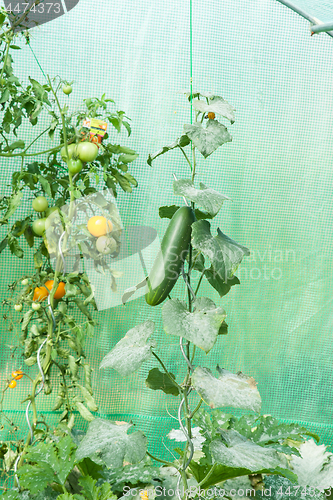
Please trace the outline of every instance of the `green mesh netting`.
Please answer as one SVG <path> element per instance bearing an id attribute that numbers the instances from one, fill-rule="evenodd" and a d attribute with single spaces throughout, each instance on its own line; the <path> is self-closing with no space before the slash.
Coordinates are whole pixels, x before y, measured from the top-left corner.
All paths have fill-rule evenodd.
<path id="1" fill-rule="evenodd" d="M 212 224 L 251 250 L 252 255 L 244 261 L 238 273 L 241 283 L 223 300 L 207 285 L 202 291 L 227 310 L 230 334 L 221 337 L 212 353 L 199 355 L 198 360 L 211 367 L 220 366 L 254 376 L 263 400 L 262 412 L 289 421 L 301 422 L 320 435 L 326 444 L 333 444 L 332 386 L 333 376 L 332 254 L 333 120 L 333 39 L 325 34 L 310 37 L 307 21 L 274 0 L 193 1 L 193 89 L 214 91 L 235 106 L 237 119 L 230 129 L 234 140 L 207 159 L 198 158 L 198 175 L 201 181 L 233 199 L 233 203 L 227 203 Z M 124 225 L 144 225 L 156 228 L 161 238 L 168 222 L 158 218 L 158 206 L 176 203 L 172 190 L 172 172 L 180 178 L 190 176 L 181 154 L 175 151 L 158 159 L 152 169 L 145 163 L 148 155 L 179 136 L 183 123 L 190 120 L 189 108 L 184 97 L 176 92 L 190 87 L 189 28 L 189 2 L 138 0 L 129 2 L 110 0 L 82 1 L 66 15 L 31 31 L 31 45 L 45 73 L 76 81 L 70 102 L 78 108 L 83 98 L 108 94 L 131 117 L 133 133 L 129 139 L 112 132 L 113 139 L 136 149 L 141 155 L 131 168 L 140 184 L 132 195 L 119 194 L 118 205 Z M 175 418 L 178 399 L 147 390 L 144 378 L 154 363 L 146 363 L 138 374 L 123 379 L 112 370 L 97 370 L 101 359 L 131 327 L 147 319 L 155 320 L 160 353 L 176 376 L 182 369 L 178 357 L 178 338 L 166 337 L 162 331 L 160 307 L 151 308 L 141 298 L 95 315 L 99 322 L 94 339 L 87 341 L 86 355 L 94 368 L 93 383 L 101 417 L 119 420 L 131 420 L 148 435 L 150 452 L 171 458 L 172 443 L 165 436 L 170 429 L 178 426 Z M 5 395 L 4 408 L 18 425 L 18 435 L 25 436 L 27 431 L 22 400 L 28 390 L 28 382 L 23 379 L 16 391 Z M 9 358 L 13 335 L 1 323 L 0 352 L 1 384 L 24 361 L 19 357 Z M 5 250 L 1 255 L 1 296 L 6 297 L 8 283 L 29 269 Z M 16 52 L 15 71 L 26 81 L 29 75 L 43 82 L 43 76 L 28 46 L 22 44 L 23 50 Z M 330 3 L 307 0 L 301 5 L 323 21 L 333 20 L 333 9 Z M 7 193 L 10 176 L 19 163 L 1 160 L 1 184 L 3 193 Z M 46 399 L 39 395 L 38 410 L 52 419 Z M 30 200 L 26 198 L 20 214 L 31 212 Z M 5 428 L 0 439 L 10 436 Z M 35 129 L 27 129 L 30 139 Z M 34 374 L 36 366 L 28 370 Z"/>

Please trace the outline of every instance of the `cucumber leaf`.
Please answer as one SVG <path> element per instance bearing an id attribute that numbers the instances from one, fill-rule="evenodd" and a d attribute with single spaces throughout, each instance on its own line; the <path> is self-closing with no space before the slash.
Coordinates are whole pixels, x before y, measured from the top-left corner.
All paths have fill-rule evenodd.
<path id="1" fill-rule="evenodd" d="M 214 272 L 214 268 L 212 266 L 210 269 L 206 269 L 205 271 L 205 275 L 207 279 L 213 288 L 219 293 L 220 297 L 224 296 L 230 291 L 231 287 L 240 283 L 239 279 L 235 276 L 233 276 L 228 280 L 225 282 Z"/>
<path id="2" fill-rule="evenodd" d="M 312 438 L 301 445 L 300 450 L 301 457 L 293 456 L 291 464 L 298 477 L 298 481 L 300 485 L 315 488 L 322 492 L 326 489 L 333 488 L 333 454 L 329 452 L 324 444 L 320 445 L 316 444 Z"/>
<path id="3" fill-rule="evenodd" d="M 155 369 L 150 370 L 148 376 L 146 380 L 146 386 L 153 390 L 162 390 L 166 394 L 171 394 L 175 396 L 179 396 L 179 390 L 176 384 L 172 382 L 172 381 L 166 373 L 162 373 L 158 368 L 153 368 Z M 171 372 L 170 375 L 174 380 L 176 378 Z"/>
<path id="4" fill-rule="evenodd" d="M 212 112 L 216 114 L 220 115 L 228 119 L 232 124 L 235 120 L 234 107 L 221 97 L 219 96 L 209 96 L 208 98 L 209 104 L 202 100 L 197 99 L 193 100 L 193 108 L 198 111 L 205 113 Z"/>
<path id="5" fill-rule="evenodd" d="M 200 183 L 200 189 L 195 188 L 194 183 L 189 179 L 181 179 L 173 182 L 173 188 L 175 196 L 183 196 L 189 200 L 195 202 L 200 206 L 212 217 L 216 216 L 220 210 L 225 200 L 231 201 L 229 198 L 221 194 L 215 190 L 207 187 L 204 183 Z"/>
<path id="6" fill-rule="evenodd" d="M 132 427 L 132 423 L 122 422 L 114 422 L 98 418 L 95 418 L 89 425 L 87 433 L 81 441 L 76 453 L 77 463 L 88 456 L 97 463 L 103 463 L 111 468 L 122 467 L 125 461 L 132 464 L 140 462 L 144 457 L 146 453 L 146 449 L 147 439 L 141 431 L 135 431 L 128 435 L 127 431 Z"/>
<path id="7" fill-rule="evenodd" d="M 192 385 L 202 398 L 211 408 L 230 407 L 237 408 L 259 412 L 261 405 L 261 400 L 260 395 L 253 377 L 249 377 L 239 372 L 235 374 L 217 366 L 218 378 L 216 378 L 208 368 L 196 367 L 192 375 Z"/>
<path id="8" fill-rule="evenodd" d="M 233 240 L 226 235 L 218 228 L 216 237 L 212 237 L 210 230 L 210 222 L 203 220 L 192 223 L 192 246 L 201 252 L 210 259 L 214 272 L 225 282 L 231 279 L 241 262 L 244 256 L 249 256 L 250 252 L 249 249 Z"/>
<path id="9" fill-rule="evenodd" d="M 213 301 L 207 298 L 198 298 L 193 305 L 193 312 L 188 312 L 185 303 L 178 300 L 169 300 L 163 306 L 162 311 L 163 325 L 166 333 L 184 338 L 191 342 L 198 347 L 202 349 L 207 353 L 212 349 L 217 339 L 218 333 L 221 325 L 226 316 L 225 311 L 221 308 L 216 306 Z"/>
<path id="10" fill-rule="evenodd" d="M 152 341 L 147 342 L 155 330 L 155 324 L 149 320 L 139 325 L 138 325 L 127 332 L 124 338 L 122 338 L 110 352 L 101 360 L 100 368 L 113 368 L 121 375 L 125 377 L 133 373 L 138 370 L 144 361 L 148 360 L 151 354 L 151 348 L 156 344 Z"/>
<path id="11" fill-rule="evenodd" d="M 232 138 L 225 126 L 215 120 L 209 120 L 205 128 L 202 127 L 201 123 L 187 124 L 184 125 L 184 133 L 190 138 L 193 143 L 205 158 L 211 155 L 219 146 L 232 141 Z"/>

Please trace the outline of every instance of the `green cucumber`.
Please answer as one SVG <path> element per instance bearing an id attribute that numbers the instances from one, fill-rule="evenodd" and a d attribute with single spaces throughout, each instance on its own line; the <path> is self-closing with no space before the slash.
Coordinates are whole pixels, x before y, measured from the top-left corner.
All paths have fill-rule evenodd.
<path id="1" fill-rule="evenodd" d="M 191 238 L 191 225 L 196 220 L 194 212 L 191 207 L 183 206 L 174 214 L 169 224 L 161 244 L 161 248 L 156 258 L 148 279 L 148 283 L 149 291 L 145 297 L 147 303 L 152 306 L 156 306 L 165 300 L 170 293 L 177 281 L 188 252 Z"/>

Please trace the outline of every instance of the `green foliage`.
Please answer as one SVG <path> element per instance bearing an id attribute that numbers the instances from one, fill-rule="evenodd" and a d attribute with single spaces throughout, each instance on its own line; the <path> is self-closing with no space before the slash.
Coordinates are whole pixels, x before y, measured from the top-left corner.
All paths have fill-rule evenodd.
<path id="1" fill-rule="evenodd" d="M 124 338 L 120 340 L 117 344 L 101 361 L 100 368 L 113 368 L 124 377 L 133 373 L 139 369 L 143 362 L 148 360 L 151 355 L 151 349 L 155 344 L 153 341 L 148 341 L 153 333 L 156 325 L 151 321 L 147 321 L 128 331 Z"/>
<path id="2" fill-rule="evenodd" d="M 3 302 L 10 330 L 20 329 L 19 343 L 25 364 L 34 367 L 34 378 L 25 401 L 32 407 L 32 433 L 26 441 L 0 442 L 0 459 L 4 473 L 12 474 L 16 462 L 19 487 L 3 493 L 4 500 L 39 500 L 46 498 L 64 500 L 113 500 L 122 495 L 124 486 L 140 487 L 150 491 L 159 485 L 175 486 L 179 474 L 184 487 L 195 484 L 204 489 L 227 480 L 251 474 L 270 474 L 264 481 L 274 492 L 273 498 L 283 499 L 278 488 L 309 480 L 309 453 L 317 458 L 314 481 L 318 490 L 328 489 L 332 472 L 332 455 L 314 444 L 303 444 L 310 433 L 300 426 L 281 424 L 271 416 L 245 415 L 238 419 L 217 409 L 209 413 L 199 407 L 203 402 L 210 408 L 232 407 L 259 412 L 261 400 L 253 378 L 241 373 L 234 374 L 217 367 L 217 377 L 207 368 L 194 365 L 197 346 L 207 354 L 228 330 L 224 308 L 199 294 L 203 276 L 222 298 L 240 281 L 234 274 L 249 250 L 217 229 L 217 236 L 212 237 L 209 220 L 217 216 L 228 197 L 201 183 L 196 186 L 197 149 L 205 159 L 224 144 L 232 140 L 230 132 L 214 115 L 235 122 L 234 108 L 221 97 L 206 92 L 186 94 L 195 112 L 195 123 L 184 125 L 183 132 L 176 140 L 148 157 L 149 166 L 158 157 L 171 151 L 180 153 L 190 167 L 192 177 L 174 181 L 174 195 L 188 200 L 186 230 L 181 219 L 176 233 L 184 237 L 177 248 L 177 276 L 166 275 L 162 313 L 164 332 L 180 338 L 182 352 L 186 359 L 186 376 L 178 381 L 155 351 L 154 323 L 149 320 L 131 329 L 102 360 L 100 368 L 113 368 L 124 377 L 132 374 L 154 355 L 163 370 L 151 368 L 145 386 L 182 399 L 179 408 L 180 427 L 192 436 L 194 423 L 204 438 L 202 448 L 191 453 L 190 443 L 178 451 L 181 458 L 173 463 L 162 461 L 167 467 L 153 468 L 147 456 L 147 437 L 129 423 L 104 420 L 93 415 L 99 410 L 94 399 L 91 375 L 92 370 L 84 354 L 85 338 L 92 337 L 96 323 L 93 310 L 97 308 L 87 275 L 81 270 L 80 261 L 84 257 L 98 273 L 110 273 L 112 292 L 117 290 L 117 272 L 112 269 L 87 225 L 92 216 L 101 215 L 112 222 L 113 259 L 120 254 L 122 225 L 112 196 L 100 194 L 104 189 L 116 197 L 118 187 L 128 194 L 138 183 L 128 170 L 139 155 L 127 146 L 110 143 L 108 134 L 104 135 L 97 157 L 73 176 L 62 158 L 69 158 L 68 146 L 90 139 L 89 120 L 103 119 L 119 133 L 124 128 L 131 135 L 130 119 L 105 95 L 84 99 L 84 110 L 71 110 L 62 92 L 63 85 L 72 85 L 58 77 L 43 84 L 32 78 L 26 86 L 14 75 L 11 49 L 18 50 L 12 28 L 0 35 L 0 67 L 2 120 L 0 124 L 0 157 L 20 160 L 20 168 L 13 172 L 10 185 L 11 193 L 0 198 L 0 226 L 5 226 L 4 238 L 0 243 L 0 253 L 7 249 L 20 260 L 25 257 L 23 241 L 32 249 L 34 272 L 9 285 L 9 297 Z M 54 430 L 49 429 L 47 419 L 38 413 L 36 398 L 40 386 L 46 396 L 55 391 L 54 411 L 59 411 L 59 422 Z M 25 194 L 32 197 L 45 196 L 52 211 L 42 212 L 38 215 L 32 210 L 14 221 Z M 184 290 L 188 298 L 187 303 L 169 296 L 180 274 L 184 276 Z M 86 434 L 73 429 L 77 412 L 90 423 Z M 75 250 L 76 262 L 70 273 L 65 272 L 62 251 L 66 256 Z M 33 139 L 28 143 L 19 137 L 22 123 L 31 127 Z M 160 217 L 172 218 L 179 206 L 160 207 Z M 40 216 L 47 231 L 39 233 L 33 223 Z M 47 120 L 47 127 L 38 135 L 33 133 L 33 127 Z M 145 279 L 123 297 L 124 303 L 137 289 L 147 285 Z M 197 407 L 191 409 L 188 396 L 192 390 L 196 393 Z M 59 383 L 52 387 L 51 369 L 59 374 Z M 65 289 L 63 297 L 56 296 L 60 282 Z M 47 150 L 37 146 L 47 138 Z M 0 24 L 5 21 L 6 13 L 1 11 Z M 190 274 L 195 270 L 200 272 L 199 279 Z M 2 389 L 2 403 L 9 384 Z M 75 147 L 70 151 L 76 161 Z M 45 290 L 49 280 L 54 284 Z M 13 303 L 19 306 L 13 314 Z"/>
<path id="3" fill-rule="evenodd" d="M 221 308 L 216 306 L 213 301 L 207 298 L 199 298 L 195 301 L 193 313 L 188 311 L 185 303 L 178 300 L 170 300 L 165 303 L 162 310 L 163 325 L 165 332 L 171 335 L 175 335 L 186 339 L 202 349 L 207 353 L 212 349 L 217 339 L 218 333 L 222 323 L 226 316 L 225 311 Z"/>
<path id="4" fill-rule="evenodd" d="M 76 447 L 71 437 L 67 436 L 60 439 L 58 443 L 40 443 L 36 446 L 28 450 L 26 457 L 28 461 L 33 464 L 23 465 L 19 470 L 19 478 L 22 486 L 35 494 L 46 489 L 49 484 L 53 482 L 61 486 L 65 485 L 68 476 L 73 468 L 75 460 L 75 455 L 74 451 Z"/>
<path id="5" fill-rule="evenodd" d="M 97 463 L 106 465 L 108 467 L 113 467 L 118 468 L 125 464 L 123 462 L 134 463 L 140 462 L 144 457 L 146 453 L 146 438 L 141 431 L 137 431 L 127 434 L 128 431 L 133 425 L 125 422 L 113 422 L 97 418 L 90 423 L 87 433 L 80 443 L 76 453 L 76 459 L 78 463 L 87 456 Z"/>

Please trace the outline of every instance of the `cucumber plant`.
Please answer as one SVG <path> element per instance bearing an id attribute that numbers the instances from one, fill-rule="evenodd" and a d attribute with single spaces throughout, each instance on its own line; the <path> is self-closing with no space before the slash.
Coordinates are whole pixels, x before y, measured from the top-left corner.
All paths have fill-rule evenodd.
<path id="1" fill-rule="evenodd" d="M 244 258 L 250 254 L 249 249 L 217 229 L 217 235 L 212 234 L 210 220 L 217 216 L 228 197 L 201 183 L 197 184 L 197 150 L 205 158 L 233 138 L 221 120 L 235 121 L 235 109 L 220 96 L 209 93 L 187 93 L 188 100 L 195 112 L 195 123 L 184 124 L 183 133 L 175 141 L 148 157 L 149 166 L 158 157 L 172 150 L 181 153 L 190 168 L 189 178 L 173 180 L 173 194 L 186 204 L 159 207 L 159 217 L 171 219 L 152 269 L 146 279 L 147 291 L 145 298 L 149 306 L 161 306 L 163 328 L 166 334 L 178 337 L 180 345 L 179 356 L 185 367 L 177 379 L 163 359 L 153 338 L 155 324 L 150 319 L 130 329 L 101 362 L 100 369 L 112 368 L 124 377 L 131 375 L 153 356 L 159 365 L 150 370 L 146 379 L 146 386 L 155 391 L 162 391 L 169 397 L 179 398 L 178 418 L 179 428 L 169 433 L 168 438 L 185 442 L 185 447 L 177 447 L 174 451 L 179 455 L 173 462 L 153 455 L 147 450 L 145 455 L 160 465 L 159 476 L 142 482 L 134 473 L 126 490 L 127 495 L 137 496 L 137 483 L 142 487 L 141 498 L 201 498 L 232 497 L 232 489 L 240 478 L 245 478 L 252 494 L 261 498 L 267 494 L 255 491 L 257 482 L 264 488 L 266 484 L 283 499 L 288 494 L 301 498 L 330 496 L 333 483 L 333 454 L 325 455 L 327 449 L 316 445 L 320 438 L 300 425 L 279 423 L 273 416 L 260 416 L 261 400 L 254 378 L 240 372 L 232 373 L 218 366 L 215 373 L 207 367 L 196 364 L 197 348 L 208 354 L 228 331 L 225 309 L 209 298 L 201 295 L 201 286 L 204 279 L 215 289 L 221 299 L 240 281 L 234 274 Z M 95 459 L 98 450 L 102 465 L 117 469 L 118 483 L 113 483 L 113 491 L 125 483 L 126 467 L 118 468 L 119 458 L 111 444 L 115 426 L 98 417 L 91 423 L 77 450 L 77 459 Z M 127 437 L 136 446 L 136 454 L 132 451 L 122 459 L 131 463 L 143 461 L 147 442 L 139 430 Z M 307 474 L 307 450 L 313 447 L 326 471 L 319 476 Z M 183 285 L 183 300 L 173 296 L 174 286 L 179 279 Z M 221 410 L 231 407 L 246 414 L 238 418 Z M 161 494 L 161 484 L 167 484 L 174 494 L 167 493 Z M 114 472 L 107 475 L 109 480 L 115 476 Z M 199 272 L 199 277 L 194 277 L 194 270 Z M 135 289 L 143 287 L 142 281 Z"/>

